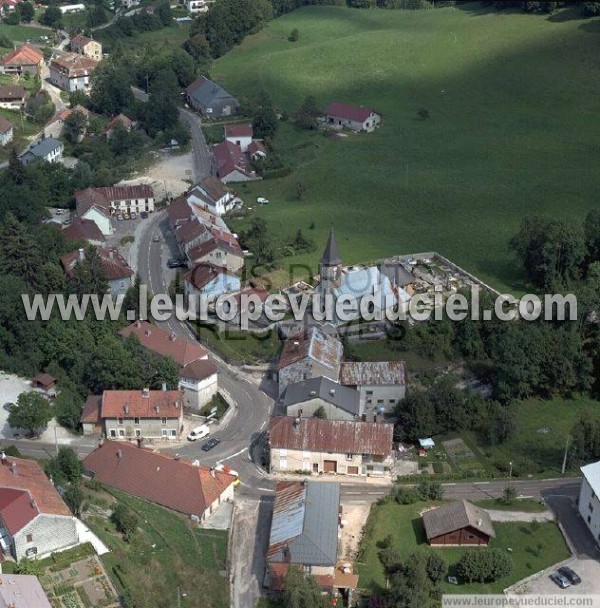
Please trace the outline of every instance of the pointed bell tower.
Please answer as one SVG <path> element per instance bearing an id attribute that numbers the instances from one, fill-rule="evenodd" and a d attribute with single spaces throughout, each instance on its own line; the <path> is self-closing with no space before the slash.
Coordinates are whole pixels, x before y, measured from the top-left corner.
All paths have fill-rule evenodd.
<path id="1" fill-rule="evenodd" d="M 342 276 L 342 262 L 332 228 L 323 254 L 320 263 L 320 281 L 321 289 L 324 290 L 340 287 Z"/>

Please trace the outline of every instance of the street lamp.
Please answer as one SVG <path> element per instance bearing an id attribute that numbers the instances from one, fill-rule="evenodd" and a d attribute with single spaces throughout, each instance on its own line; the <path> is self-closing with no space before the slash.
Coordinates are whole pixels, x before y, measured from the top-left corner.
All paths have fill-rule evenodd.
<path id="1" fill-rule="evenodd" d="M 512 474 L 513 460 L 509 461 L 509 479 L 513 478 L 512 477 Z"/>

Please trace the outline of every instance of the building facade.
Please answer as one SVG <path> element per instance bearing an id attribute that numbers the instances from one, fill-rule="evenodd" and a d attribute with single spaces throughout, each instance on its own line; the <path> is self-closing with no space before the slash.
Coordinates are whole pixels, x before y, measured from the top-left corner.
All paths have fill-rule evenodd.
<path id="1" fill-rule="evenodd" d="M 89 91 L 91 84 L 91 76 L 97 65 L 96 61 L 78 53 L 66 53 L 55 58 L 49 64 L 50 82 L 59 88 L 67 92 L 84 91 Z"/>
<path id="2" fill-rule="evenodd" d="M 583 520 L 593 536 L 596 543 L 600 545 L 600 461 L 581 467 L 583 478 L 580 490 L 578 505 L 579 512 Z"/>
<path id="3" fill-rule="evenodd" d="M 184 404 L 187 408 L 198 411 L 204 407 L 218 393 L 218 371 L 216 366 L 211 361 L 205 360 L 200 360 L 189 364 L 180 370 L 179 375 L 179 389 L 183 391 L 184 395 Z"/>
<path id="4" fill-rule="evenodd" d="M 103 59 L 102 43 L 82 35 L 77 35 L 71 39 L 70 44 L 72 52 L 85 56 L 98 62 Z"/>

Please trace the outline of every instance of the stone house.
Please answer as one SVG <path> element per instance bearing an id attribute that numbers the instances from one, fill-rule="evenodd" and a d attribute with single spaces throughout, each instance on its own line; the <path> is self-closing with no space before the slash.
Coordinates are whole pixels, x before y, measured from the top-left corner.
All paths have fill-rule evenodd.
<path id="1" fill-rule="evenodd" d="M 96 67 L 98 62 L 83 55 L 72 53 L 65 53 L 54 58 L 49 64 L 50 78 L 50 82 L 62 90 L 69 92 L 80 91 L 89 91 L 91 84 L 91 76 Z"/>
<path id="2" fill-rule="evenodd" d="M 393 440 L 393 425 L 379 422 L 361 422 L 280 416 L 270 418 L 269 430 L 270 472 L 286 472 L 303 471 L 316 474 L 325 473 L 343 475 L 378 476 L 390 475 L 394 461 Z"/>
<path id="3" fill-rule="evenodd" d="M 87 57 L 98 62 L 103 59 L 103 52 L 101 43 L 88 37 L 78 34 L 71 39 L 70 43 L 71 51 L 73 52 Z"/>

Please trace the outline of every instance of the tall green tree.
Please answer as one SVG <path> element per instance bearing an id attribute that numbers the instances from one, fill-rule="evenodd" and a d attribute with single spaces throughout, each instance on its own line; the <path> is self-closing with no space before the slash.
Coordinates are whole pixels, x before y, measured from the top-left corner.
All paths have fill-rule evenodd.
<path id="1" fill-rule="evenodd" d="M 27 430 L 32 435 L 38 435 L 46 428 L 48 423 L 52 417 L 52 412 L 49 402 L 38 393 L 34 392 L 26 392 L 19 395 L 16 406 L 10 412 L 8 418 L 9 425 L 13 428 L 18 428 Z"/>
<path id="2" fill-rule="evenodd" d="M 298 568 L 293 566 L 289 568 L 284 580 L 283 590 L 284 604 L 287 608 L 323 608 L 325 605 L 321 589 L 313 577 L 305 574 Z"/>
<path id="3" fill-rule="evenodd" d="M 4 217 L 4 222 L 0 229 L 0 272 L 14 275 L 22 279 L 30 286 L 35 289 L 38 284 L 39 269 L 41 264 L 41 255 L 34 239 L 25 224 L 19 222 L 11 212 Z"/>

